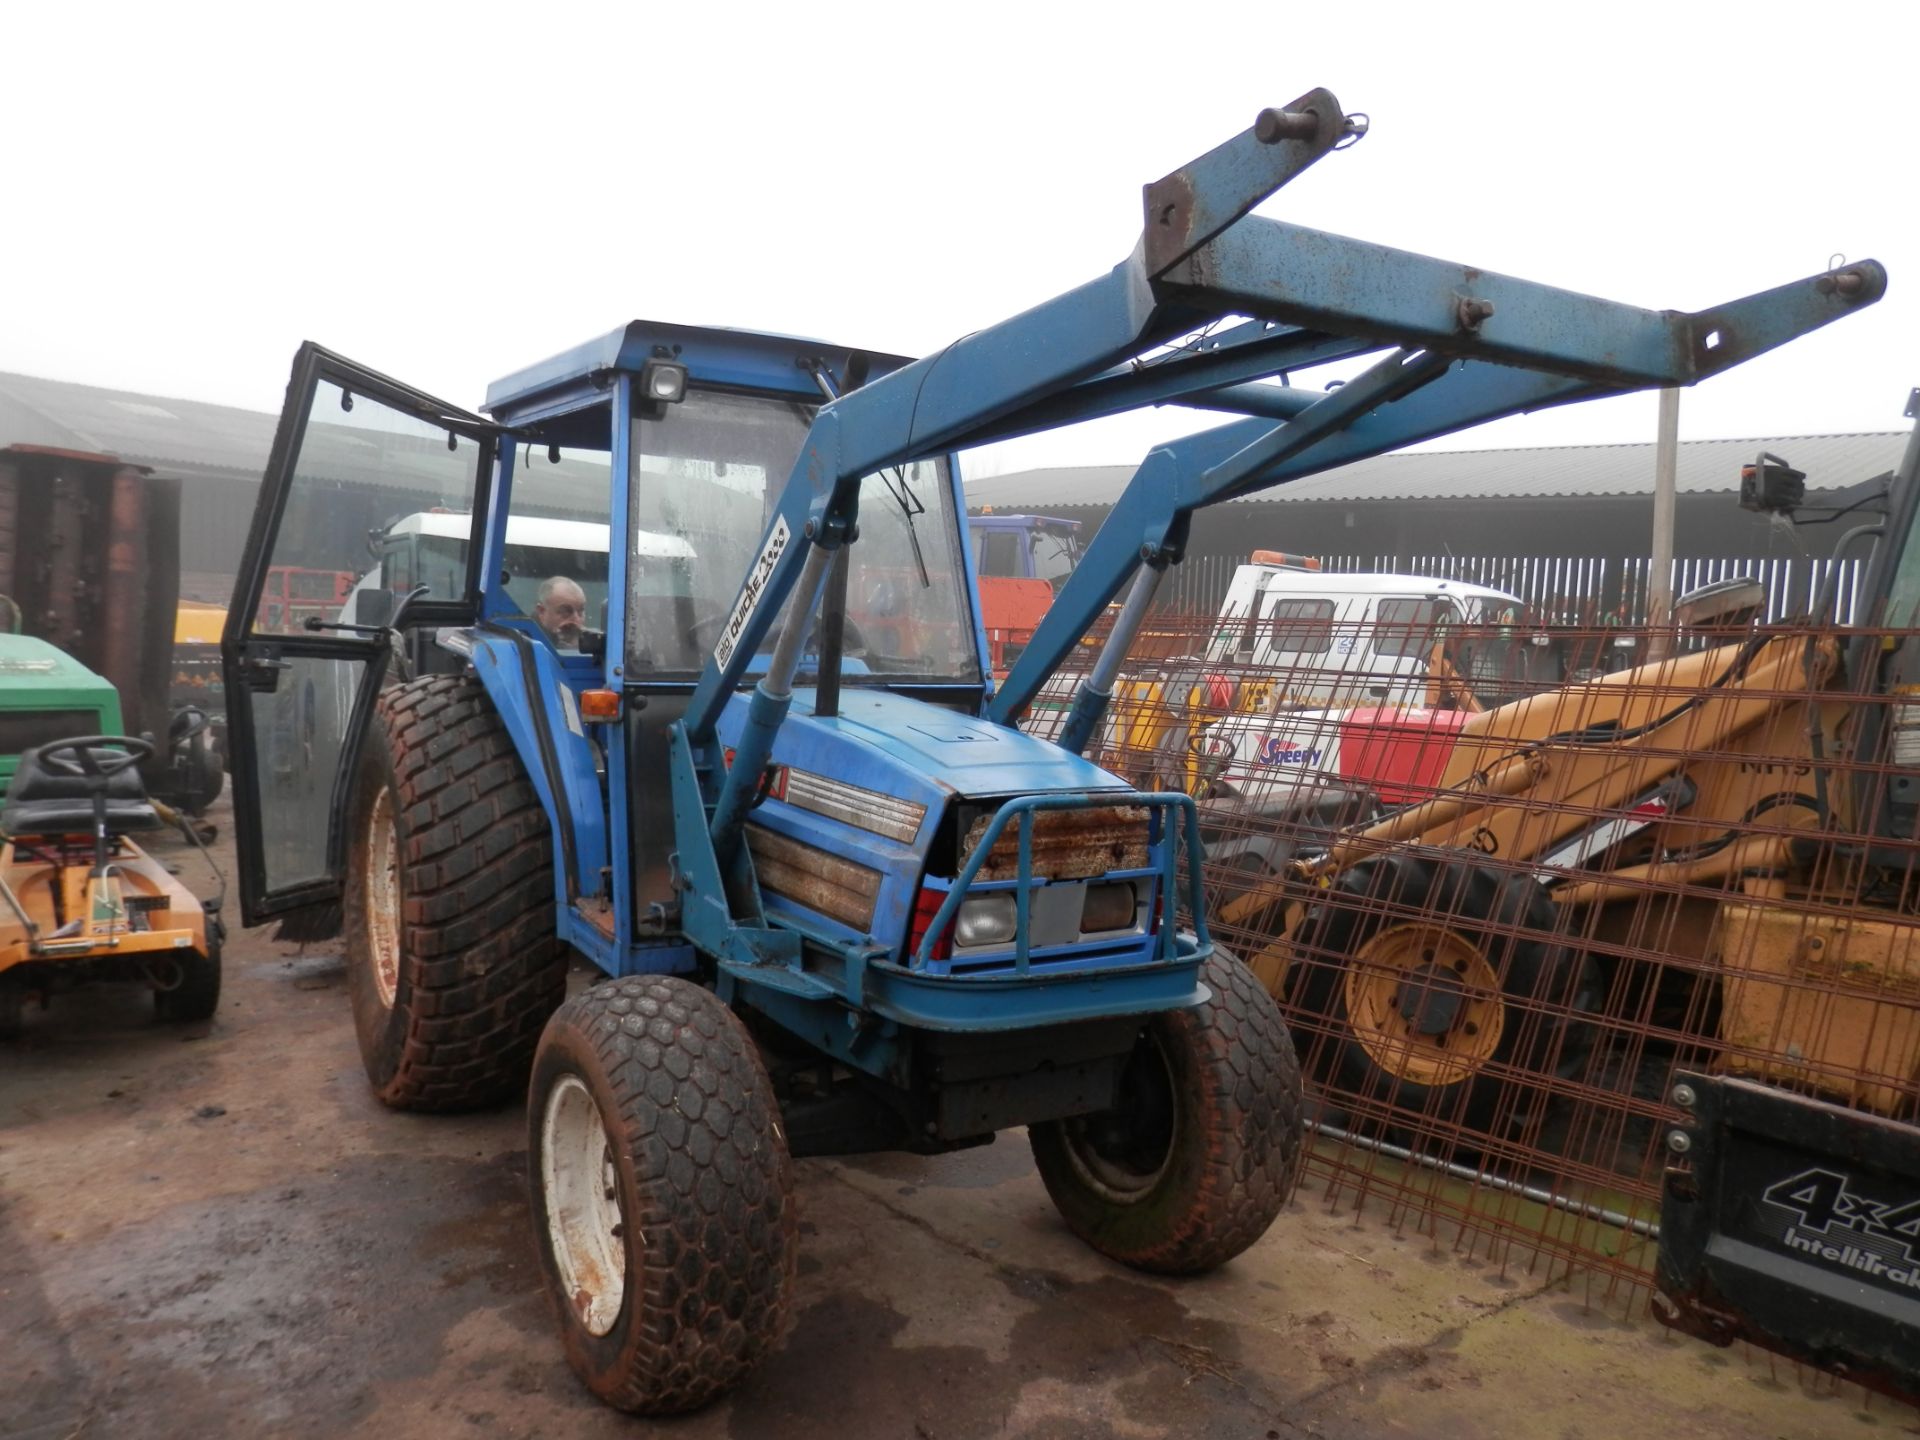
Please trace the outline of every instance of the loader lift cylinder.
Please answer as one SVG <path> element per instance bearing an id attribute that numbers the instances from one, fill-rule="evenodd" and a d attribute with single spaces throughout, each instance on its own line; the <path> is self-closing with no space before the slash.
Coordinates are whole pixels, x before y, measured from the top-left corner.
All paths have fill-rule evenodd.
<path id="1" fill-rule="evenodd" d="M 810 544 L 793 603 L 773 651 L 767 672 L 755 686 L 746 722 L 714 810 L 710 834 L 716 857 L 724 864 L 731 859 L 747 815 L 756 803 L 762 776 L 770 760 L 774 740 L 791 706 L 793 682 L 831 558 L 836 552 L 816 543 Z"/>
<path id="2" fill-rule="evenodd" d="M 1147 564 L 1135 574 L 1127 598 L 1100 655 L 1087 679 L 1080 685 L 1058 743 L 1075 754 L 1084 754 L 1087 744 L 1098 730 L 1112 697 L 1115 680 L 1167 571 L 1167 564 Z"/>

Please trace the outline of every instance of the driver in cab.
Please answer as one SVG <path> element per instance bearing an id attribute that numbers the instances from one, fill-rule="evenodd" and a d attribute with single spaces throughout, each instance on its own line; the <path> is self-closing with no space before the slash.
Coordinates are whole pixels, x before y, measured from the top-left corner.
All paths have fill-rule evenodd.
<path id="1" fill-rule="evenodd" d="M 586 608 L 586 596 L 578 584 L 565 576 L 554 576 L 541 583 L 532 616 L 557 649 L 566 653 L 577 653 L 580 648 Z"/>

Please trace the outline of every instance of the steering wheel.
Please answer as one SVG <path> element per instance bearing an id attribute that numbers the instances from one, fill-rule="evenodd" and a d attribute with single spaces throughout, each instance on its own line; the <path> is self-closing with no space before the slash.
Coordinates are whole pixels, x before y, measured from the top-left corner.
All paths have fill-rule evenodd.
<path id="1" fill-rule="evenodd" d="M 104 779 L 122 772 L 151 756 L 154 747 L 150 741 L 140 737 L 96 735 L 61 741 L 39 747 L 39 762 L 52 772 L 68 776 Z M 122 754 L 96 749 L 107 746 L 125 747 Z"/>

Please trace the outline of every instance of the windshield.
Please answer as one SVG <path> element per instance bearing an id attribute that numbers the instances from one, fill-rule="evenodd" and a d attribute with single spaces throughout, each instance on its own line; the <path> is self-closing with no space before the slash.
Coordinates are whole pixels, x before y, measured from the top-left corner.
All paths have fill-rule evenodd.
<path id="1" fill-rule="evenodd" d="M 1036 529 L 1033 538 L 1032 557 L 1035 577 L 1049 581 L 1057 593 L 1071 575 L 1078 560 L 1077 528 L 1046 526 Z"/>
<path id="2" fill-rule="evenodd" d="M 713 652 L 813 418 L 815 405 L 765 396 L 691 390 L 683 401 L 635 418 L 632 451 L 630 588 L 626 650 L 630 675 L 685 677 L 696 673 Z M 960 555 L 958 528 L 944 462 L 926 461 L 864 478 L 859 498 L 859 541 L 850 548 L 844 678 L 848 682 L 904 680 L 978 682 L 980 677 Z M 660 555 L 663 535 L 683 541 L 692 554 Z"/>

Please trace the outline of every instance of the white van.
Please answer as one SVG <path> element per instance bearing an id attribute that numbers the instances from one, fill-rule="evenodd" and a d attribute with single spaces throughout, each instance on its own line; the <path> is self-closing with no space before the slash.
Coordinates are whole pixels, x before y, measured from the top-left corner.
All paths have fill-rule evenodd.
<path id="1" fill-rule="evenodd" d="M 1433 646 L 1452 630 L 1520 625 L 1524 602 L 1508 592 L 1466 582 L 1388 573 L 1336 573 L 1320 570 L 1318 562 L 1270 551 L 1254 551 L 1250 562 L 1237 568 L 1205 655 L 1206 665 L 1273 687 L 1264 711 L 1425 704 Z"/>

